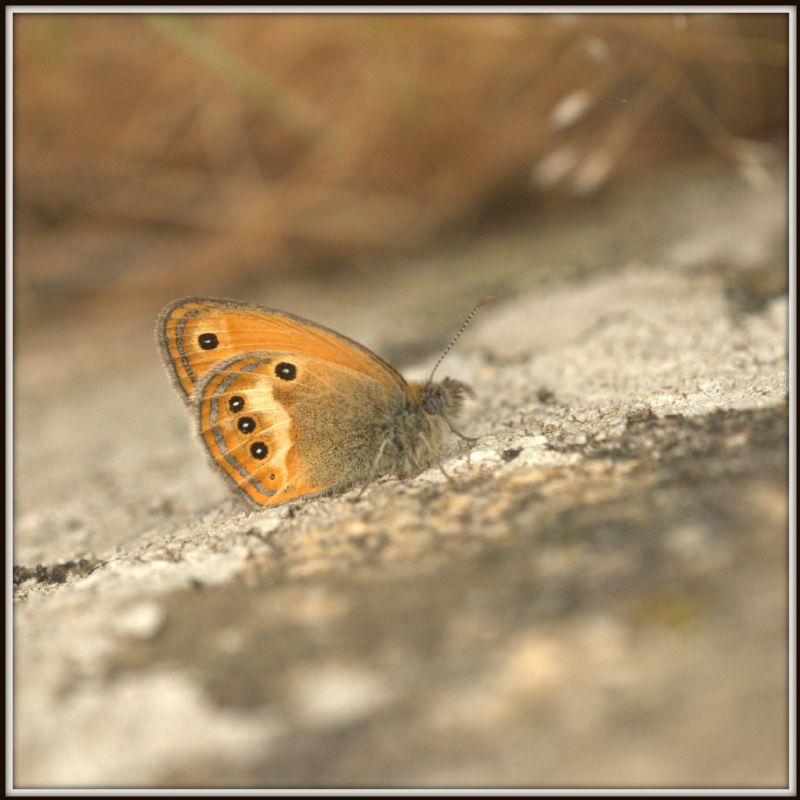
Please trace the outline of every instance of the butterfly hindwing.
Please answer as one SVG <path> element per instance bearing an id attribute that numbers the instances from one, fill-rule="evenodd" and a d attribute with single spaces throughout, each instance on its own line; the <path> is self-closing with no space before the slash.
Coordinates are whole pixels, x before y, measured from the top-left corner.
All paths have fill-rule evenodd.
<path id="1" fill-rule="evenodd" d="M 198 387 L 196 411 L 200 436 L 215 465 L 255 504 L 269 506 L 368 481 L 390 419 L 403 407 L 404 395 L 398 385 L 388 385 L 362 372 L 304 352 L 262 351 L 232 357 L 208 373 Z"/>

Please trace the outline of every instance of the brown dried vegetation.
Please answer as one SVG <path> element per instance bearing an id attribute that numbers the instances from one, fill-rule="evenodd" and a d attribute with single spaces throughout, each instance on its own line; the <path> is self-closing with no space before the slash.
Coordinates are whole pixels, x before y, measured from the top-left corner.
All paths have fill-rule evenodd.
<path id="1" fill-rule="evenodd" d="M 105 307 L 136 309 L 186 293 L 231 293 L 296 268 L 326 270 L 347 264 L 379 264 L 377 257 L 424 246 L 435 238 L 511 209 L 533 210 L 543 200 L 591 195 L 623 171 L 712 148 L 758 186 L 770 151 L 762 142 L 781 143 L 787 123 L 788 18 L 779 14 L 693 15 L 651 14 L 568 15 L 18 14 L 14 19 L 15 286 L 19 317 L 23 323 L 54 311 L 89 307 L 99 299 Z"/>

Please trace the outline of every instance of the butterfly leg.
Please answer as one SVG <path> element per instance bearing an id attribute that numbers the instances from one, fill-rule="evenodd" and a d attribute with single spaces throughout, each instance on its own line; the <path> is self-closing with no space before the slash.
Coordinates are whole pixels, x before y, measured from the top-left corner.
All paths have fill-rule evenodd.
<path id="1" fill-rule="evenodd" d="M 375 479 L 380 462 L 386 447 L 390 441 L 390 437 L 387 435 L 383 440 L 379 449 L 373 461 L 368 478 L 362 486 L 353 502 L 358 502 L 361 498 L 368 487 L 373 481 Z"/>
<path id="2" fill-rule="evenodd" d="M 444 468 L 439 452 L 439 447 L 433 445 L 427 437 L 423 437 L 426 447 L 432 457 L 428 464 L 430 465 L 433 461 L 451 486 L 455 485 L 455 481 L 449 473 Z"/>
<path id="3" fill-rule="evenodd" d="M 448 426 L 451 432 L 457 436 L 464 441 L 470 444 L 475 444 L 480 440 L 476 437 L 469 437 L 463 434 L 455 428 L 453 424 L 446 416 L 442 415 L 442 417 Z"/>
<path id="4" fill-rule="evenodd" d="M 455 484 L 455 480 L 452 477 L 444 468 L 442 462 L 436 462 L 439 469 L 450 484 L 453 485 Z"/>

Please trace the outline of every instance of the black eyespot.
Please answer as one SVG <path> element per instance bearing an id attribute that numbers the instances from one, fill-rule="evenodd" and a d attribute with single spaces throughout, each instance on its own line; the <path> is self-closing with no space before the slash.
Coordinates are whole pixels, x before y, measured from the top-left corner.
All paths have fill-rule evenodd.
<path id="1" fill-rule="evenodd" d="M 249 417 L 240 417 L 237 423 L 237 427 L 239 431 L 246 434 L 252 432 L 255 428 L 255 422 L 253 418 Z"/>
<path id="2" fill-rule="evenodd" d="M 276 476 L 275 473 L 270 473 L 269 478 L 271 480 L 275 480 Z"/>
<path id="3" fill-rule="evenodd" d="M 238 395 L 233 397 L 229 400 L 229 407 L 232 412 L 239 412 L 244 408 L 245 402 L 243 397 Z"/>
<path id="4" fill-rule="evenodd" d="M 219 345 L 218 337 L 213 333 L 208 332 L 199 335 L 198 340 L 199 346 L 204 350 L 213 350 Z"/>
<path id="5" fill-rule="evenodd" d="M 287 362 L 280 362 L 275 369 L 275 374 L 283 380 L 290 381 L 295 379 L 297 372 L 296 366 Z"/>
<path id="6" fill-rule="evenodd" d="M 250 452 L 253 458 L 260 460 L 264 459 L 267 455 L 269 451 L 267 445 L 262 442 L 254 442 L 250 447 Z"/>

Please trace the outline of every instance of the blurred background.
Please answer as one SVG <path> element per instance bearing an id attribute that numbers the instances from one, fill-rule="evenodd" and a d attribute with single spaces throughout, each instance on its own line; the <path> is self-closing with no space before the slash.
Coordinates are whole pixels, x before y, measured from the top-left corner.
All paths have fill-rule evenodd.
<path id="1" fill-rule="evenodd" d="M 20 333 L 93 315 L 117 321 L 128 315 L 152 317 L 165 302 L 183 294 L 215 294 L 260 299 L 259 288 L 291 276 L 315 281 L 373 275 L 394 259 L 454 241 L 466 241 L 509 223 L 526 225 L 554 206 L 561 215 L 590 202 L 624 177 L 707 155 L 726 163 L 756 188 L 769 180 L 766 165 L 786 148 L 788 17 L 777 14 L 384 14 L 19 14 L 14 17 L 14 151 L 15 319 Z"/>

